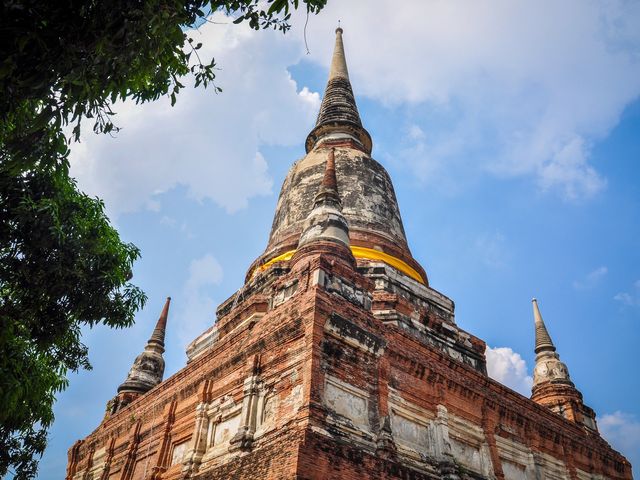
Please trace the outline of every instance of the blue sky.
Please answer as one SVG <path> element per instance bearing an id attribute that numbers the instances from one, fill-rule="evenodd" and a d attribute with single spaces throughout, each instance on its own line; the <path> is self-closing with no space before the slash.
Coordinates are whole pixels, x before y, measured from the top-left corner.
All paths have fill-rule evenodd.
<path id="1" fill-rule="evenodd" d="M 136 265 L 133 280 L 147 292 L 150 301 L 127 332 L 97 328 L 84 332 L 94 370 L 72 375 L 70 388 L 59 396 L 48 449 L 41 463 L 40 479 L 63 479 L 68 447 L 98 426 L 106 406 L 149 336 L 166 296 L 172 296 L 167 343 L 167 377 L 185 365 L 184 346 L 214 321 L 215 307 L 241 286 L 248 266 L 264 250 L 280 185 L 290 165 L 304 154 L 304 138 L 312 127 L 324 86 L 338 17 L 342 21 L 347 59 L 362 119 L 374 140 L 373 156 L 386 166 L 393 180 L 413 255 L 426 269 L 433 287 L 455 300 L 458 325 L 488 342 L 491 374 L 527 396 L 534 357 L 531 300 L 535 295 L 554 341 L 586 403 L 596 410 L 602 433 L 633 462 L 640 465 L 640 376 L 636 371 L 640 329 L 640 2 L 520 2 L 494 1 L 404 2 L 401 10 L 391 1 L 330 3 L 321 15 L 310 19 L 307 33 L 310 55 L 306 54 L 302 30 L 296 27 L 285 36 L 228 24 L 205 24 L 199 31 L 205 55 L 214 55 L 220 67 L 218 83 L 224 91 L 184 90 L 174 109 L 164 100 L 146 106 L 116 105 L 117 121 L 122 130 L 115 139 L 87 134 L 72 152 L 72 170 L 85 192 L 102 197 L 123 238 L 141 247 L 143 257 Z"/>

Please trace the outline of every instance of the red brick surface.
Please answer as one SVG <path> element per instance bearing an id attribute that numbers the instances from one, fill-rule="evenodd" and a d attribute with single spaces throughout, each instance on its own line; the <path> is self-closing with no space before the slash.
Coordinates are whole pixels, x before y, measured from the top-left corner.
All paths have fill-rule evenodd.
<path id="1" fill-rule="evenodd" d="M 146 478 L 165 479 L 364 479 L 483 478 L 460 468 L 451 473 L 434 459 L 426 459 L 420 464 L 406 459 L 391 446 L 375 447 L 375 436 L 389 412 L 389 393 L 391 389 L 405 400 L 433 413 L 438 405 L 444 405 L 450 414 L 481 427 L 489 448 L 495 478 L 504 478 L 496 439 L 502 437 L 527 445 L 533 452 L 549 455 L 565 462 L 568 478 L 577 479 L 576 469 L 614 479 L 631 479 L 631 466 L 599 436 L 531 401 L 486 376 L 483 372 L 449 356 L 394 323 L 381 321 L 373 315 L 376 310 L 394 310 L 403 315 L 411 315 L 416 309 L 410 300 L 392 292 L 375 290 L 374 281 L 360 274 L 343 252 L 325 246 L 317 251 L 310 249 L 292 260 L 255 277 L 243 290 L 243 299 L 230 299 L 218 308 L 218 340 L 210 349 L 160 385 L 105 420 L 93 433 L 70 449 L 67 478 L 84 478 L 81 473 L 92 470 L 94 451 L 106 447 L 101 478 L 129 480 Z M 174 447 L 194 438 L 197 405 L 212 402 L 228 394 L 237 403 L 242 403 L 244 381 L 256 372 L 278 400 L 275 428 L 256 438 L 249 449 L 230 451 L 204 464 L 189 477 L 184 475 L 181 464 L 171 465 Z M 325 379 L 328 374 L 367 393 L 372 439 L 359 442 L 328 420 L 335 417 L 324 402 Z M 372 311 L 313 283 L 313 273 L 319 269 L 348 281 L 372 295 Z M 341 321 L 355 339 L 360 334 L 362 342 L 383 345 L 378 355 L 326 332 L 326 324 L 331 317 Z M 289 299 L 273 307 L 274 294 L 297 279 L 297 290 Z M 422 323 L 437 331 L 444 319 L 426 310 L 417 313 Z M 470 353 L 485 349 L 482 341 L 471 336 Z M 241 323 L 254 312 L 265 312 L 255 323 Z M 290 400 L 296 388 L 302 392 L 297 405 Z"/>

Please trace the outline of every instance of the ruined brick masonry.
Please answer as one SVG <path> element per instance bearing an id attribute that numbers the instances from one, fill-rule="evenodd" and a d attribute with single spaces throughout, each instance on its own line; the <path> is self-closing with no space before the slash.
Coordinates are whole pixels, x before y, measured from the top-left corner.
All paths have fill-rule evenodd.
<path id="1" fill-rule="evenodd" d="M 169 311 L 169 298 L 149 341 L 108 406 L 104 419 L 94 432 L 70 448 L 66 479 L 167 479 L 527 479 L 632 479 L 630 464 L 599 435 L 594 411 L 585 405 L 555 347 L 534 300 L 536 366 L 531 400 L 487 377 L 484 342 L 456 326 L 453 301 L 430 287 L 426 272 L 410 253 L 390 178 L 384 168 L 371 157 L 371 138 L 362 125 L 349 79 L 341 32 L 338 28 L 333 61 L 318 120 L 306 142 L 307 155 L 294 164 L 282 188 L 266 251 L 250 266 L 243 288 L 217 308 L 217 322 L 189 345 L 187 366 L 163 382 L 165 333 Z"/>

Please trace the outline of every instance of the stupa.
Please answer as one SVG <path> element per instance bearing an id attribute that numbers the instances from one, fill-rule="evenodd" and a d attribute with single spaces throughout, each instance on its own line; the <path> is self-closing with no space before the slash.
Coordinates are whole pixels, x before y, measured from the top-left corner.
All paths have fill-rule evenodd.
<path id="1" fill-rule="evenodd" d="M 217 308 L 215 323 L 188 346 L 186 367 L 162 381 L 164 336 L 167 329 L 168 301 L 151 338 L 108 407 L 102 424 L 70 449 L 66 480 L 93 479 L 256 479 L 440 479 L 573 480 L 632 479 L 631 465 L 599 435 L 593 410 L 585 406 L 556 350 L 534 301 L 536 366 L 532 398 L 526 398 L 487 376 L 484 342 L 456 325 L 453 301 L 431 286 L 424 268 L 415 260 L 409 248 L 391 180 L 384 167 L 371 157 L 372 139 L 363 126 L 353 94 L 344 51 L 342 28 L 338 28 L 329 78 L 316 124 L 306 139 L 306 155 L 292 166 L 282 187 L 266 249 L 249 268 L 242 288 Z"/>

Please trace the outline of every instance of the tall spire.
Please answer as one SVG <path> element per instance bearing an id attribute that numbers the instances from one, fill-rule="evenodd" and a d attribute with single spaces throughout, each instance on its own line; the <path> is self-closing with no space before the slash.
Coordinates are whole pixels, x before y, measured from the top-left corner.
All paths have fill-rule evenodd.
<path id="1" fill-rule="evenodd" d="M 167 297 L 163 308 L 154 330 L 149 340 L 149 343 L 154 343 L 164 348 L 164 343 L 167 320 L 171 297 Z"/>
<path id="2" fill-rule="evenodd" d="M 311 224 L 310 218 L 316 204 L 315 199 L 322 189 L 322 181 L 333 169 L 339 180 L 340 192 L 330 193 L 341 201 L 341 211 L 335 210 L 345 221 L 339 230 L 349 231 L 350 255 L 363 264 L 384 263 L 416 281 L 428 286 L 427 273 L 413 257 L 408 245 L 397 200 L 389 174 L 381 164 L 371 157 L 371 139 L 362 125 L 351 87 L 343 40 L 343 30 L 338 27 L 328 81 L 316 125 L 308 136 L 306 143 L 306 155 L 292 166 L 282 185 L 267 246 L 264 253 L 254 261 L 247 274 L 246 281 L 279 262 L 291 259 L 299 246 L 316 234 L 317 228 L 301 236 Z M 327 160 L 327 153 L 335 148 L 335 159 Z"/>
<path id="3" fill-rule="evenodd" d="M 544 350 L 555 351 L 556 349 L 547 330 L 539 310 L 537 299 L 533 298 L 532 301 L 534 317 L 535 331 L 535 353 L 538 353 Z"/>
<path id="4" fill-rule="evenodd" d="M 309 134 L 306 141 L 306 152 L 310 151 L 323 139 L 328 137 L 338 139 L 350 138 L 356 141 L 367 154 L 371 153 L 372 144 L 370 135 L 363 127 L 356 104 L 349 77 L 342 36 L 344 30 L 338 26 L 336 30 L 336 40 L 327 85 L 315 127 Z"/>
<path id="5" fill-rule="evenodd" d="M 138 356 L 130 370 L 126 379 L 118 388 L 118 393 L 128 393 L 143 394 L 150 390 L 162 381 L 164 373 L 165 364 L 163 358 L 165 333 L 171 297 L 167 297 L 160 316 L 143 352 Z"/>
<path id="6" fill-rule="evenodd" d="M 344 51 L 344 47 L 342 38 L 343 30 L 340 26 L 336 30 L 336 39 L 329 76 L 329 81 L 339 77 L 349 80 L 348 70 Z"/>
<path id="7" fill-rule="evenodd" d="M 314 207 L 324 204 L 330 203 L 334 204 L 341 212 L 342 206 L 338 192 L 335 164 L 335 149 L 331 149 L 326 160 L 324 174 L 319 191 L 316 196 L 314 202 Z"/>
<path id="8" fill-rule="evenodd" d="M 349 247 L 350 243 L 348 222 L 342 213 L 342 204 L 338 192 L 335 165 L 335 150 L 331 149 L 328 153 L 323 179 L 314 201 L 314 206 L 303 225 L 303 232 L 299 241 L 299 247 L 312 242 L 321 240 L 334 242 Z"/>
<path id="9" fill-rule="evenodd" d="M 542 318 L 536 298 L 532 299 L 535 329 L 535 342 L 536 364 L 534 370 L 533 390 L 535 391 L 537 386 L 548 382 L 557 383 L 564 383 L 572 385 L 566 365 L 561 361 Z"/>
<path id="10" fill-rule="evenodd" d="M 567 366 L 561 361 L 543 320 L 536 299 L 532 299 L 535 329 L 535 350 L 536 354 L 531 399 L 535 402 L 546 407 L 570 420 L 583 425 L 589 429 L 597 431 L 597 425 L 595 419 L 595 412 L 584 404 L 582 395 L 576 388 L 570 378 Z"/>

